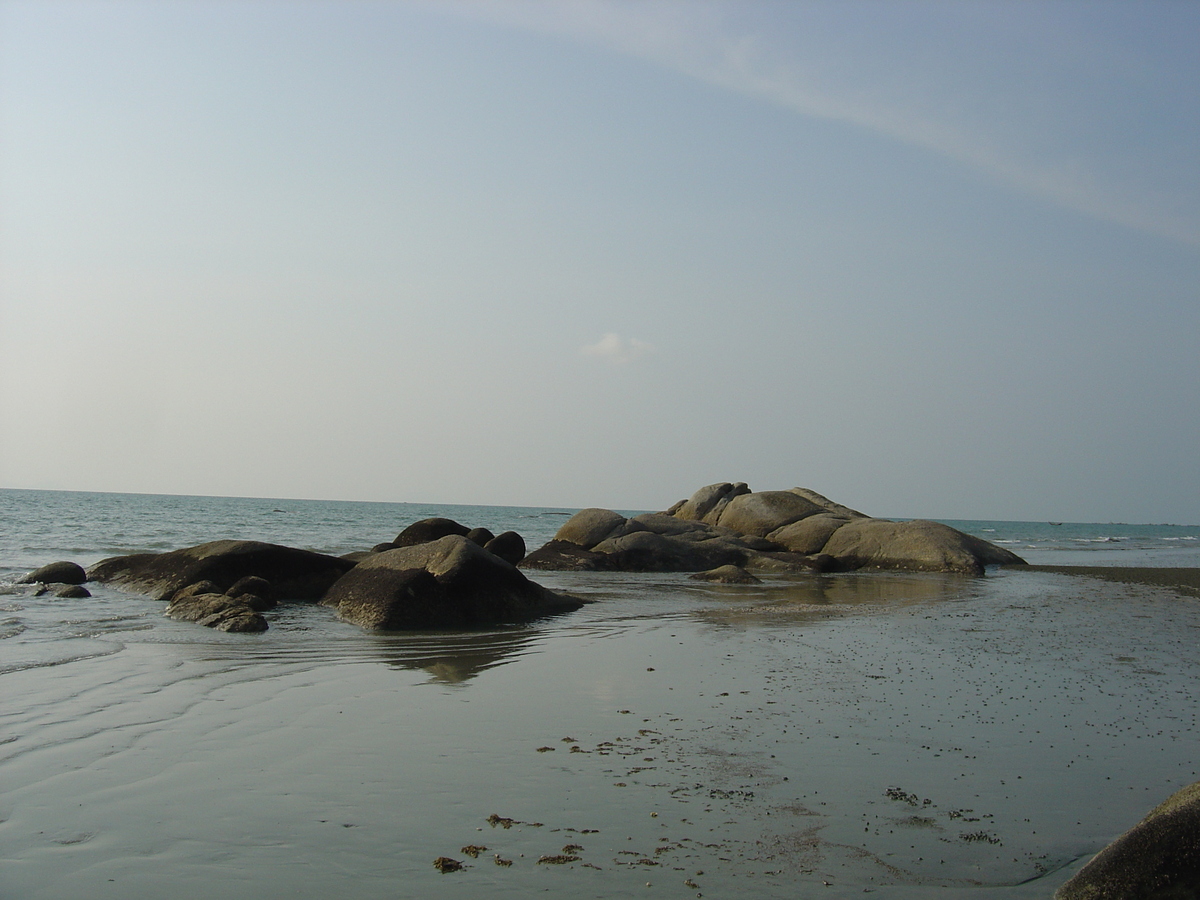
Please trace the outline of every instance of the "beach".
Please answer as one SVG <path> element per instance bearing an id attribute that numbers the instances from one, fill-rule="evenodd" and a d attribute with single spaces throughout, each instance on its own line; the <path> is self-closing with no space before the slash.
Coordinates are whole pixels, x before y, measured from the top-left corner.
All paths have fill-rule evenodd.
<path id="1" fill-rule="evenodd" d="M 461 897 L 560 894 L 587 897 L 857 896 L 1043 898 L 1159 801 L 1197 778 L 1195 697 L 1200 690 L 1200 608 L 1173 567 L 1128 566 L 1115 582 L 1089 572 L 1032 566 L 992 570 L 984 578 L 908 573 L 777 576 L 753 586 L 709 585 L 665 574 L 537 573 L 539 583 L 591 601 L 578 612 L 525 626 L 453 633 L 372 634 L 337 620 L 326 607 L 288 603 L 267 614 L 272 628 L 261 635 L 222 634 L 162 617 L 162 604 L 97 586 L 84 602 L 36 596 L 5 575 L 0 817 L 0 895 L 17 898 L 98 897 Z M 444 874 L 433 866 L 443 856 L 464 864 Z"/>

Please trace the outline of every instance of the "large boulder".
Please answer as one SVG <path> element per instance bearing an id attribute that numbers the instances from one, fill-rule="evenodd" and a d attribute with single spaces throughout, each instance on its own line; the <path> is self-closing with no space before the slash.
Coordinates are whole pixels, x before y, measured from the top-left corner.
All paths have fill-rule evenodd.
<path id="1" fill-rule="evenodd" d="M 1110 844 L 1055 892 L 1055 900 L 1192 900 L 1200 897 L 1200 781 L 1178 791 L 1153 810 L 1138 824 Z"/>
<path id="2" fill-rule="evenodd" d="M 492 538 L 482 545 L 486 550 L 514 566 L 520 563 L 526 554 L 526 545 L 521 535 L 513 531 L 506 531 Z"/>
<path id="3" fill-rule="evenodd" d="M 529 580 L 519 569 L 461 535 L 448 535 L 436 541 L 395 549 L 370 556 L 330 587 L 322 602 L 336 608 L 340 617 L 366 628 L 389 630 L 474 627 L 527 621 L 580 608 L 582 601 L 554 593 Z"/>
<path id="4" fill-rule="evenodd" d="M 847 522 L 832 533 L 822 551 L 836 560 L 840 568 L 855 569 L 864 567 L 924 571 L 953 572 L 976 575 L 983 574 L 985 565 L 1021 563 L 1020 557 L 982 539 L 966 534 L 941 523 L 923 520 L 896 522 L 878 519 L 862 518 Z"/>
<path id="5" fill-rule="evenodd" d="M 705 521 L 710 512 L 719 506 L 722 510 L 731 498 L 751 492 L 745 483 L 717 483 L 700 488 L 690 498 L 675 505 L 669 512 L 678 518 Z"/>
<path id="6" fill-rule="evenodd" d="M 802 519 L 825 511 L 822 507 L 790 491 L 763 491 L 737 496 L 729 500 L 716 523 L 738 533 L 765 537 L 775 530 Z"/>
<path id="7" fill-rule="evenodd" d="M 88 579 L 164 600 L 168 599 L 180 589 L 200 581 L 209 580 L 223 593 L 245 576 L 257 576 L 270 582 L 275 598 L 289 600 L 319 600 L 333 583 L 354 566 L 354 562 L 310 551 L 255 541 L 222 540 L 164 553 L 149 553 L 109 558 L 93 565 L 87 572 Z"/>
<path id="8" fill-rule="evenodd" d="M 403 529 L 393 542 L 396 547 L 406 547 L 434 541 L 448 535 L 468 535 L 471 529 L 451 519 L 440 517 L 433 517 L 415 522 Z"/>
<path id="9" fill-rule="evenodd" d="M 789 551 L 810 554 L 821 552 L 834 532 L 843 525 L 852 520 L 834 513 L 819 513 L 780 527 L 768 534 L 768 539 L 781 545 Z"/>
<path id="10" fill-rule="evenodd" d="M 88 579 L 85 570 L 76 563 L 68 561 L 61 561 L 42 566 L 18 580 L 17 584 L 32 584 L 36 583 L 78 585 L 85 583 Z"/>
<path id="11" fill-rule="evenodd" d="M 589 550 L 624 527 L 627 521 L 626 517 L 612 510 L 596 508 L 582 509 L 560 527 L 553 540 L 569 542 Z"/>

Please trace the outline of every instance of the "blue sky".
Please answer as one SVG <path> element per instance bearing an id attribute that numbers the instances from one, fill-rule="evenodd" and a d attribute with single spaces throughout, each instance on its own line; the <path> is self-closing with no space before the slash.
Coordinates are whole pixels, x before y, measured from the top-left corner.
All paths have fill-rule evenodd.
<path id="1" fill-rule="evenodd" d="M 0 2 L 0 486 L 440 502 L 660 508 L 712 481 L 743 480 L 758 490 L 804 485 L 876 516 L 1199 522 L 1200 150 L 1200 5 L 1183 2 L 826 3 Z"/>

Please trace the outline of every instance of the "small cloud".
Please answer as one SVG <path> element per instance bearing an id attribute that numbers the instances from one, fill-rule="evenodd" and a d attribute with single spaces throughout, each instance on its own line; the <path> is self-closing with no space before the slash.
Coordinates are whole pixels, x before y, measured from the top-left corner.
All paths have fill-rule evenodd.
<path id="1" fill-rule="evenodd" d="M 603 359 L 614 365 L 622 365 L 654 352 L 655 347 L 649 343 L 636 339 L 624 339 L 617 333 L 610 332 L 604 334 L 597 342 L 580 348 L 582 354 Z"/>

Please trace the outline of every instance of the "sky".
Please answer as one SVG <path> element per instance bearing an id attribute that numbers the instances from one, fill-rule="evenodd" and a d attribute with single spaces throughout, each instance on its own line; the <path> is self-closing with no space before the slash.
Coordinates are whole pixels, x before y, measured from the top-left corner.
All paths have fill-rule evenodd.
<path id="1" fill-rule="evenodd" d="M 0 2 L 0 487 L 298 498 L 660 509 L 715 481 L 746 481 L 754 491 L 804 486 L 872 515 L 928 518 L 1200 523 L 1200 9 L 1185 0 L 946 2 L 473 1 Z"/>

